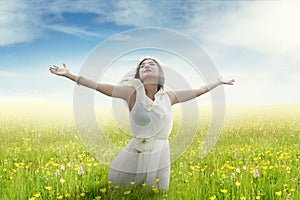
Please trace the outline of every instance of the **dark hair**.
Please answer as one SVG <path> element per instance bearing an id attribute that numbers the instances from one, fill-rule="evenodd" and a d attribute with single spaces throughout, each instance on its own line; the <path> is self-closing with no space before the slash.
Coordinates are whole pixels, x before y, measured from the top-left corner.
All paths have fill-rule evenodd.
<path id="1" fill-rule="evenodd" d="M 155 60 L 151 58 L 146 58 L 141 61 L 140 62 L 136 70 L 136 74 L 135 74 L 134 78 L 140 79 L 140 77 L 139 73 L 141 64 L 146 60 L 150 60 L 154 61 L 157 65 L 159 70 L 158 87 L 157 91 L 159 91 L 161 88 L 164 89 L 164 85 L 165 79 L 163 70 L 159 63 Z"/>

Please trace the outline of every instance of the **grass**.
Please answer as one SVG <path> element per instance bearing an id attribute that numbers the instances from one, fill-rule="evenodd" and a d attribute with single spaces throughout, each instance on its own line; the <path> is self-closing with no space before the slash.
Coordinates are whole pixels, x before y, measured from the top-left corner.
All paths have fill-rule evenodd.
<path id="1" fill-rule="evenodd" d="M 119 187 L 107 182 L 108 167 L 96 160 L 83 145 L 77 135 L 77 131 L 72 113 L 72 107 L 68 105 L 60 105 L 50 103 L 26 102 L 22 103 L 1 103 L 0 124 L 0 199 L 142 199 L 234 199 L 300 199 L 300 109 L 300 105 L 254 106 L 228 107 L 222 133 L 217 144 L 205 158 L 201 159 L 197 156 L 210 121 L 210 108 L 201 108 L 201 119 L 197 134 L 190 148 L 183 153 L 181 157 L 172 163 L 171 172 L 170 189 L 166 192 L 160 191 L 154 188 L 149 191 L 145 187 L 133 185 L 128 187 Z M 130 138 L 115 123 L 109 110 L 97 109 L 98 122 L 106 120 L 103 126 L 108 137 L 118 146 L 122 148 Z M 174 113 L 174 131 L 180 122 L 180 118 Z M 78 174 L 78 167 L 82 167 L 84 174 Z"/>

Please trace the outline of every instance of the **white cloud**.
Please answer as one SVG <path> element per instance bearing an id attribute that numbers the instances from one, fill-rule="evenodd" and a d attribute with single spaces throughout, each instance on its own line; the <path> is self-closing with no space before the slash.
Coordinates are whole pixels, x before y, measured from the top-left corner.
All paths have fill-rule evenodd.
<path id="1" fill-rule="evenodd" d="M 42 36 L 47 28 L 52 30 L 82 37 L 100 37 L 97 33 L 90 31 L 83 27 L 79 27 L 61 24 L 64 18 L 63 13 L 93 13 L 98 14 L 102 11 L 105 4 L 98 1 L 65 1 L 46 1 L 38 2 L 34 1 L 12 0 L 0 4 L 0 42 L 0 46 L 5 46 L 19 43 L 32 41 Z"/>
<path id="2" fill-rule="evenodd" d="M 43 35 L 45 29 L 61 32 L 82 37 L 88 36 L 93 37 L 99 37 L 99 34 L 80 26 L 64 24 L 64 13 L 90 14 L 94 14 L 94 22 L 100 24 L 104 22 L 111 22 L 117 25 L 135 27 L 142 27 L 149 26 L 174 28 L 182 26 L 190 16 L 189 10 L 191 3 L 182 4 L 181 1 L 175 1 L 171 4 L 166 1 L 153 3 L 152 1 L 107 1 L 85 0 L 71 1 L 63 0 L 38 2 L 34 1 L 13 0 L 3 3 L 0 7 L 0 11 L 1 15 L 0 20 L 0 46 L 10 45 L 12 44 L 31 41 Z"/>
<path id="3" fill-rule="evenodd" d="M 150 27 L 148 26 L 157 27 L 165 27 L 176 28 L 180 27 L 191 17 L 192 13 L 189 12 L 192 4 L 188 2 L 176 1 L 172 1 L 172 4 L 168 1 L 142 1 L 128 0 L 126 1 L 111 1 L 113 2 L 108 10 L 101 12 L 101 15 L 97 19 L 98 23 L 107 22 L 112 22 L 118 25 L 123 25 L 137 27 Z"/>
<path id="4" fill-rule="evenodd" d="M 108 1 L 88 0 L 78 0 L 74 1 L 64 0 L 48 0 L 38 6 L 38 8 L 46 9 L 48 13 L 55 13 L 59 15 L 66 12 L 71 13 L 89 13 L 100 14 L 104 12 L 109 9 L 110 6 L 114 5 Z M 35 4 L 34 0 L 32 3 Z"/>
<path id="5" fill-rule="evenodd" d="M 68 1 L 64 0 L 58 1 L 45 1 L 41 3 L 31 1 L 13 0 L 3 3 L 0 7 L 0 13 L 2 13 L 0 19 L 0 45 L 6 45 L 33 40 L 41 35 L 45 28 L 78 36 L 85 36 L 98 37 L 98 34 L 88 30 L 84 27 L 79 27 L 62 24 L 64 13 L 86 13 L 95 14 L 94 20 L 99 23 L 106 22 L 112 22 L 118 25 L 137 27 L 153 26 L 158 27 L 167 27 L 186 32 L 205 43 L 216 43 L 224 45 L 250 48 L 263 53 L 287 54 L 298 57 L 296 51 L 300 45 L 300 28 L 297 23 L 300 16 L 298 11 L 300 7 L 300 2 L 294 1 L 284 1 L 218 2 L 188 2 L 174 1 L 171 3 L 167 1 L 156 2 L 148 1 L 104 1 L 88 0 Z"/>
<path id="6" fill-rule="evenodd" d="M 234 4 L 232 8 L 226 10 L 222 9 L 218 10 L 211 14 L 204 16 L 202 12 L 195 11 L 195 17 L 190 21 L 188 26 L 189 28 L 188 32 L 199 38 L 206 43 L 246 48 L 259 52 L 278 56 L 287 56 L 290 58 L 298 59 L 299 57 L 298 51 L 300 46 L 300 28 L 299 23 L 300 15 L 299 11 L 300 7 L 300 2 L 296 1 L 242 1 Z"/>
<path id="7" fill-rule="evenodd" d="M 11 44 L 30 41 L 34 39 L 40 34 L 40 32 L 37 27 L 37 19 L 34 12 L 30 15 L 28 15 L 28 5 L 22 1 L 14 0 L 10 1 L 7 1 L 0 4 L 0 30 L 1 28 L 0 35 L 0 46 L 10 45 Z"/>
<path id="8" fill-rule="evenodd" d="M 82 37 L 99 37 L 103 36 L 99 34 L 91 31 L 85 30 L 85 28 L 72 26 L 56 25 L 48 25 L 43 27 L 54 31 L 62 32 L 68 34 L 77 36 Z"/>

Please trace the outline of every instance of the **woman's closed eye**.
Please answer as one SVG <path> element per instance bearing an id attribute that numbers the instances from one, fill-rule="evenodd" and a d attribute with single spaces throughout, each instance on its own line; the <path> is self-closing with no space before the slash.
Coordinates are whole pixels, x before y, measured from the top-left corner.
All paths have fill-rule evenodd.
<path id="1" fill-rule="evenodd" d="M 140 65 L 140 68 L 144 68 L 146 65 L 147 64 L 144 64 Z M 156 64 L 154 63 L 148 63 L 148 65 L 153 66 Z"/>

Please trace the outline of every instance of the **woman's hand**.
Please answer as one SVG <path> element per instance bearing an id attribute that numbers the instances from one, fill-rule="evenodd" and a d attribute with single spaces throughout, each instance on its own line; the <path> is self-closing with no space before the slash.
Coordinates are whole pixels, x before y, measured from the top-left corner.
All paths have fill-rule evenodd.
<path id="1" fill-rule="evenodd" d="M 69 70 L 65 64 L 63 64 L 63 68 L 60 68 L 54 65 L 52 65 L 49 69 L 50 72 L 59 76 L 65 76 L 65 77 L 69 74 Z"/>
<path id="2" fill-rule="evenodd" d="M 225 80 L 221 78 L 223 77 L 221 76 L 217 79 L 219 80 L 221 84 L 225 84 L 234 85 L 232 84 L 236 81 L 233 79 L 229 80 Z"/>

